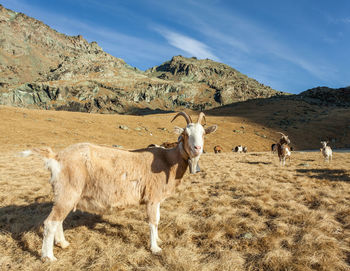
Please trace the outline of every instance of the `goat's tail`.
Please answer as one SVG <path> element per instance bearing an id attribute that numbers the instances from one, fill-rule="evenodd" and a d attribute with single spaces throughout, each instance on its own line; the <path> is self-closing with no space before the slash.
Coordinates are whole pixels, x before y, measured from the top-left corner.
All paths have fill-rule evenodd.
<path id="1" fill-rule="evenodd" d="M 27 150 L 20 153 L 21 158 L 22 157 L 26 157 L 30 156 L 34 154 L 36 154 L 44 158 L 49 159 L 55 159 L 56 157 L 56 153 L 52 151 L 53 150 L 49 147 L 44 147 L 46 148 L 35 148 L 31 150 Z"/>

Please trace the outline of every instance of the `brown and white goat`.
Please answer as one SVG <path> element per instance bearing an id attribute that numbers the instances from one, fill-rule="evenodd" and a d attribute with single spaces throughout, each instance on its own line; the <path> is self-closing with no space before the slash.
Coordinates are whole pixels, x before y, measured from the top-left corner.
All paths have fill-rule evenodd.
<path id="1" fill-rule="evenodd" d="M 289 143 L 290 145 L 290 141 L 288 137 L 289 136 L 284 135 L 283 133 L 279 132 L 282 136 L 277 144 L 277 150 L 279 158 L 280 163 L 283 167 L 285 164 L 286 157 L 290 159 L 291 153 L 290 149 L 288 145 Z"/>
<path id="2" fill-rule="evenodd" d="M 223 152 L 223 148 L 219 145 L 215 145 L 217 146 L 214 146 L 214 152 L 215 154 Z"/>
<path id="3" fill-rule="evenodd" d="M 332 150 L 330 146 L 327 146 L 328 142 L 329 141 L 321 141 L 322 148 L 320 150 L 323 156 L 324 156 L 324 160 L 328 162 L 330 162 L 332 159 Z"/>
<path id="4" fill-rule="evenodd" d="M 63 234 L 62 222 L 71 211 L 77 209 L 97 213 L 101 213 L 114 208 L 137 204 L 146 204 L 147 213 L 150 227 L 150 248 L 153 253 L 158 253 L 162 250 L 158 245 L 158 225 L 160 217 L 160 203 L 172 194 L 180 183 L 188 167 L 191 173 L 195 173 L 198 161 L 203 149 L 205 135 L 216 131 L 216 125 L 205 128 L 201 125 L 201 121 L 204 117 L 204 113 L 200 112 L 197 123 L 193 123 L 190 116 L 183 112 L 179 112 L 171 121 L 182 115 L 187 123 L 185 128 L 175 127 L 175 131 L 180 134 L 177 148 L 167 149 L 155 147 L 130 151 L 100 146 L 88 143 L 81 143 L 72 145 L 56 154 L 49 148 L 41 148 L 23 152 L 21 156 L 28 156 L 35 153 L 41 155 L 46 162 L 46 166 L 51 172 L 51 183 L 54 193 L 54 204 L 51 212 L 44 222 L 44 228 L 42 252 L 42 257 L 51 260 L 56 260 L 53 251 L 54 243 L 63 248 L 69 245 Z"/>

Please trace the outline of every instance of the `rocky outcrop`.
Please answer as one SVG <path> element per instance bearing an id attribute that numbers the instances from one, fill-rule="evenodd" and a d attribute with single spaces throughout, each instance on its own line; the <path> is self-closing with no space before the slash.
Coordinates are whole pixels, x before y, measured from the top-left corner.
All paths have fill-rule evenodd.
<path id="1" fill-rule="evenodd" d="M 150 76 L 168 80 L 187 82 L 201 84 L 214 93 L 214 97 L 215 102 L 221 105 L 229 104 L 235 102 L 258 98 L 266 98 L 278 95 L 285 95 L 286 93 L 276 91 L 243 74 L 227 65 L 207 59 L 198 60 L 197 58 L 187 58 L 180 56 L 174 56 L 171 60 L 166 62 L 159 66 L 150 69 L 146 71 Z"/>
<path id="2" fill-rule="evenodd" d="M 350 105 L 350 86 L 347 86 L 349 87 L 334 89 L 335 88 L 322 87 L 318 87 L 310 89 L 299 94 L 298 97 L 311 104 L 321 105 L 328 106 L 332 106 L 349 107 Z"/>
<path id="3" fill-rule="evenodd" d="M 276 91 L 242 74 L 229 66 L 209 60 L 202 60 L 177 56 L 159 66 L 143 72 L 126 64 L 123 60 L 107 54 L 96 42 L 88 42 L 81 36 L 69 36 L 59 33 L 43 23 L 21 13 L 17 13 L 0 6 L 0 26 L 3 36 L 0 40 L 0 104 L 37 108 L 106 113 L 127 113 L 141 111 L 146 108 L 150 110 L 176 110 L 187 108 L 198 110 L 202 110 L 249 99 L 262 98 L 285 94 Z"/>

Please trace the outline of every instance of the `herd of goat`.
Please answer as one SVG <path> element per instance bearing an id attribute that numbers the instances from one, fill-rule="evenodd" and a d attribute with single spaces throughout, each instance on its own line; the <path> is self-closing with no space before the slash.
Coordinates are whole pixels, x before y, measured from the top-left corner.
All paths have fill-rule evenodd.
<path id="1" fill-rule="evenodd" d="M 285 166 L 286 159 L 290 160 L 291 152 L 295 149 L 289 145 L 290 143 L 288 136 L 280 132 L 277 132 L 282 135 L 278 142 L 271 145 L 271 151 L 273 154 L 277 152 L 281 166 Z M 321 141 L 322 148 L 320 150 L 325 160 L 329 162 L 332 160 L 332 150 L 330 146 L 327 147 L 328 141 Z M 177 146 L 178 142 L 165 142 L 160 145 L 152 144 L 147 147 L 149 148 L 154 147 L 169 148 L 173 148 Z M 245 146 L 239 145 L 233 148 L 232 147 L 232 152 L 241 153 L 247 153 L 249 149 Z M 216 145 L 213 150 L 215 154 L 221 153 L 224 151 L 222 146 Z M 204 149 L 202 153 L 205 153 Z"/>
<path id="2" fill-rule="evenodd" d="M 178 112 L 170 122 L 181 116 L 186 120 L 185 128 L 175 127 L 175 131 L 178 135 L 178 141 L 173 143 L 164 143 L 159 146 L 153 144 L 144 149 L 130 150 L 101 146 L 88 143 L 80 143 L 72 145 L 56 153 L 49 147 L 32 149 L 22 152 L 22 156 L 26 157 L 35 154 L 42 157 L 51 173 L 50 183 L 54 193 L 54 202 L 51 212 L 44 222 L 44 226 L 42 250 L 42 259 L 56 260 L 53 251 L 54 244 L 62 248 L 68 247 L 69 243 L 64 236 L 62 223 L 69 213 L 77 209 L 101 214 L 113 208 L 123 208 L 130 205 L 145 204 L 150 230 L 150 249 L 152 253 L 160 253 L 161 249 L 158 245 L 161 241 L 158 235 L 158 228 L 160 217 L 160 203 L 173 194 L 180 183 L 187 169 L 193 174 L 199 171 L 198 161 L 204 150 L 204 135 L 214 133 L 218 126 L 203 127 L 201 123 L 205 118 L 204 112 L 199 114 L 197 122 L 193 122 L 191 117 L 186 112 Z M 283 166 L 286 160 L 291 154 L 290 141 L 287 136 L 281 133 L 282 137 L 276 145 L 271 149 L 278 152 L 280 162 Z M 332 159 L 332 151 L 326 142 L 322 142 L 322 153 L 328 161 Z M 247 152 L 247 147 L 239 145 L 234 148 L 235 152 Z M 214 150 L 217 154 L 223 151 L 220 146 L 215 146 Z"/>

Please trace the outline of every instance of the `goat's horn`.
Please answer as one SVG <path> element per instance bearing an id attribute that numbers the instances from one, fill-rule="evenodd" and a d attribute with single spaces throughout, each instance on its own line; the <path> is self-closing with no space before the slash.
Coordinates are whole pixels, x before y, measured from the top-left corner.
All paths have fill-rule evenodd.
<path id="1" fill-rule="evenodd" d="M 187 123 L 187 124 L 192 123 L 192 120 L 190 116 L 186 113 L 182 111 L 183 112 L 179 112 L 171 121 L 172 122 L 179 116 L 183 116 L 185 119 Z"/>
<path id="2" fill-rule="evenodd" d="M 285 135 L 281 132 L 275 132 L 280 134 L 282 134 L 280 135 L 287 136 Z"/>
<path id="3" fill-rule="evenodd" d="M 206 123 L 205 114 L 202 112 L 200 112 L 197 123 L 201 124 L 202 119 L 204 119 L 206 125 Z"/>

